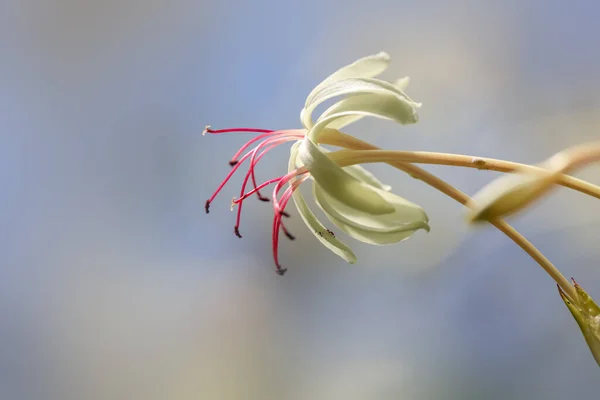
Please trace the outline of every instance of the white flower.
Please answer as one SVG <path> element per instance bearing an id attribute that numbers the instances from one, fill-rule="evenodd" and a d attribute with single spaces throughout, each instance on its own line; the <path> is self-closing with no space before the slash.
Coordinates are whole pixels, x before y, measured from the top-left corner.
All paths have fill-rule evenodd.
<path id="1" fill-rule="evenodd" d="M 322 224 L 308 206 L 298 188 L 306 179 L 313 178 L 313 194 L 316 202 L 330 220 L 343 231 L 357 240 L 372 244 L 381 245 L 393 243 L 406 239 L 419 229 L 429 230 L 427 215 L 421 207 L 389 192 L 390 187 L 381 183 L 370 173 L 359 165 L 353 165 L 342 168 L 327 156 L 327 150 L 321 147 L 319 139 L 326 136 L 333 129 L 339 129 L 365 116 L 370 116 L 395 121 L 401 124 L 411 124 L 418 121 L 416 110 L 421 106 L 406 95 L 403 90 L 409 82 L 408 78 L 399 79 L 395 84 L 372 78 L 387 69 L 390 58 L 383 52 L 359 60 L 337 71 L 322 82 L 309 94 L 301 114 L 301 121 L 305 129 L 276 131 L 241 128 L 214 131 L 207 127 L 204 132 L 214 134 L 237 131 L 253 131 L 261 134 L 244 145 L 234 156 L 231 162 L 233 169 L 215 193 L 206 203 L 206 211 L 214 198 L 241 163 L 249 159 L 250 165 L 239 196 L 231 205 L 238 207 L 238 217 L 234 232 L 240 237 L 239 224 L 242 202 L 254 193 L 263 201 L 268 199 L 260 194 L 260 189 L 270 184 L 276 183 L 274 190 L 273 253 L 278 273 L 283 274 L 286 270 L 280 267 L 278 259 L 278 239 L 280 230 L 292 239 L 283 222 L 287 203 L 292 197 L 303 220 L 321 243 L 350 263 L 354 263 L 356 258 L 351 249 Z M 254 167 L 263 155 L 271 149 L 285 142 L 294 142 L 291 151 L 287 174 L 257 185 L 254 175 Z M 337 97 L 341 98 L 319 116 L 316 122 L 312 122 L 312 115 L 316 107 L 326 101 Z M 245 187 L 251 177 L 254 190 L 246 192 Z M 282 188 L 287 185 L 287 189 L 281 194 Z"/>

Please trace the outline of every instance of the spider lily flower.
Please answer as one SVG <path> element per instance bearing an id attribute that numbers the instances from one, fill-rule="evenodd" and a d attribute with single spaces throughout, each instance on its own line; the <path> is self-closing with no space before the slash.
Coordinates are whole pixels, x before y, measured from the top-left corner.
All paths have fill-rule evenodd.
<path id="1" fill-rule="evenodd" d="M 572 279 L 573 285 L 577 294 L 576 298 L 570 298 L 560 286 L 558 287 L 559 293 L 561 297 L 577 322 L 596 362 L 600 365 L 600 308 L 586 292 Z"/>
<path id="2" fill-rule="evenodd" d="M 421 207 L 389 192 L 390 187 L 382 183 L 360 165 L 348 165 L 343 168 L 327 157 L 327 151 L 318 144 L 335 130 L 366 116 L 371 116 L 408 124 L 417 122 L 416 110 L 420 105 L 409 98 L 403 91 L 409 80 L 405 77 L 393 84 L 372 78 L 387 68 L 389 57 L 385 52 L 361 59 L 337 71 L 322 82 L 310 93 L 301 114 L 302 129 L 280 131 L 246 128 L 213 130 L 208 126 L 203 133 L 218 134 L 237 132 L 251 132 L 259 134 L 247 142 L 235 153 L 230 162 L 232 169 L 205 205 L 206 213 L 217 195 L 237 170 L 247 161 L 249 166 L 242 183 L 239 197 L 232 199 L 232 208 L 237 207 L 235 234 L 241 238 L 240 223 L 243 201 L 255 194 L 261 201 L 270 201 L 260 191 L 274 183 L 273 196 L 274 214 L 272 236 L 273 255 L 277 272 L 282 275 L 287 270 L 280 266 L 278 254 L 279 235 L 282 231 L 290 240 L 294 238 L 284 224 L 284 218 L 289 216 L 285 208 L 292 198 L 303 220 L 320 242 L 336 254 L 350 263 L 356 262 L 356 257 L 348 246 L 342 242 L 320 222 L 308 206 L 298 188 L 306 179 L 313 179 L 313 193 L 316 201 L 331 221 L 345 232 L 356 239 L 367 243 L 380 245 L 394 243 L 408 238 L 418 229 L 429 230 L 427 215 Z M 265 154 L 277 147 L 288 142 L 296 142 L 292 145 L 288 167 L 288 173 L 258 184 L 255 175 L 255 167 Z M 321 115 L 313 125 L 312 113 L 319 104 L 337 97 L 343 97 Z M 252 185 L 252 189 L 245 191 L 249 181 Z M 355 159 L 352 164 L 360 164 L 361 159 Z"/>

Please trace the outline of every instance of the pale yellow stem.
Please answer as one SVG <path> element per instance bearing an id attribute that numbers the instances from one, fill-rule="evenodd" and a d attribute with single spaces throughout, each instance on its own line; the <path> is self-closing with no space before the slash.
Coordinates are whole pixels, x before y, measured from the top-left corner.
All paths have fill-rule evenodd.
<path id="1" fill-rule="evenodd" d="M 429 152 L 395 151 L 382 150 L 354 137 L 335 130 L 329 129 L 321 136 L 320 143 L 352 149 L 361 149 L 360 155 L 355 155 L 361 159 L 361 163 L 376 162 L 386 162 L 386 160 L 393 160 L 414 163 L 456 166 L 503 172 L 540 172 L 545 170 L 539 167 L 502 160 L 474 156 Z M 564 174 L 557 178 L 558 184 L 596 198 L 600 199 L 600 187 L 580 179 Z M 578 156 L 572 156 L 577 158 L 575 165 L 579 166 L 591 159 L 597 160 L 600 155 L 600 146 L 596 146 L 593 150 L 581 148 Z M 573 169 L 569 166 L 569 170 Z"/>
<path id="2" fill-rule="evenodd" d="M 575 289 L 553 264 L 529 241 L 511 226 L 502 219 L 496 219 L 489 222 L 505 234 L 535 260 L 566 293 L 570 296 L 576 296 Z M 384 162 L 398 169 L 403 171 L 427 184 L 468 207 L 471 200 L 469 196 L 443 180 L 417 166 L 403 160 L 387 158 L 378 162 Z M 327 144 L 342 146 L 352 149 L 361 150 L 360 154 L 378 149 L 377 147 L 369 143 L 353 138 L 353 141 L 336 142 L 332 140 L 328 140 Z M 365 162 L 354 157 L 352 160 L 346 159 L 339 163 L 341 167 Z M 341 151 L 327 154 L 334 160 L 346 151 Z"/>

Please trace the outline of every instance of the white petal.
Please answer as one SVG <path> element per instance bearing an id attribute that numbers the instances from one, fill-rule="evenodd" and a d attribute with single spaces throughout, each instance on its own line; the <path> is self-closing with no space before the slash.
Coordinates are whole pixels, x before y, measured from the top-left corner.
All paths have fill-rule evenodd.
<path id="1" fill-rule="evenodd" d="M 300 191 L 296 190 L 293 195 L 293 199 L 296 206 L 301 217 L 305 223 L 318 240 L 326 247 L 349 263 L 354 264 L 357 260 L 355 255 L 349 247 L 338 239 L 325 227 L 321 223 L 307 205 Z M 297 158 L 299 141 L 292 146 L 288 168 L 290 171 L 295 169 L 296 159 Z"/>
<path id="2" fill-rule="evenodd" d="M 413 101 L 404 91 L 394 84 L 379 79 L 371 78 L 350 78 L 337 81 L 329 85 L 324 87 L 316 93 L 313 100 L 307 108 L 310 111 L 323 102 L 335 97 L 340 96 L 364 94 L 372 93 L 393 94 L 405 99 L 409 102 L 414 103 L 420 106 L 420 104 Z"/>
<path id="3" fill-rule="evenodd" d="M 374 187 L 381 189 L 385 191 L 390 191 L 392 187 L 389 185 L 383 183 L 379 180 L 370 172 L 359 164 L 351 165 L 352 166 L 343 167 L 343 170 L 347 172 L 351 175 L 363 182 L 368 184 Z M 296 168 L 300 168 L 304 166 L 299 157 L 296 157 Z M 330 151 L 322 147 L 319 149 L 325 153 L 329 153 Z M 311 175 L 310 179 L 313 179 Z"/>
<path id="4" fill-rule="evenodd" d="M 393 84 L 395 87 L 401 90 L 405 90 L 409 84 L 410 82 L 410 78 L 407 76 L 405 76 L 405 77 L 397 79 Z"/>
<path id="5" fill-rule="evenodd" d="M 349 117 L 361 116 L 359 117 L 368 116 L 391 120 L 403 124 L 412 124 L 418 121 L 417 109 L 419 105 L 395 95 L 381 94 L 362 94 L 344 99 L 336 103 L 324 112 L 313 127 L 307 134 L 312 140 L 317 141 L 319 133 L 325 128 L 330 128 L 340 120 L 347 122 Z"/>
<path id="6" fill-rule="evenodd" d="M 306 137 L 305 138 L 299 148 L 298 156 L 314 178 L 328 194 L 351 207 L 364 212 L 372 214 L 387 214 L 395 211 L 394 207 L 390 204 L 377 192 L 375 188 L 359 180 L 345 171 L 323 153 L 316 144 Z"/>
<path id="7" fill-rule="evenodd" d="M 382 190 L 387 191 L 391 191 L 392 187 L 383 183 L 379 180 L 370 172 L 359 164 L 348 166 L 342 169 L 347 172 L 351 175 L 363 182 L 369 185 Z"/>
<path id="8" fill-rule="evenodd" d="M 347 115 L 343 117 L 341 117 L 333 121 L 328 124 L 328 128 L 339 130 L 343 129 L 344 127 L 353 123 L 365 117 L 365 115 L 357 114 L 353 114 L 351 115 Z"/>
<path id="9" fill-rule="evenodd" d="M 321 224 L 314 214 L 309 208 L 299 190 L 296 190 L 293 195 L 293 199 L 300 215 L 305 223 L 318 240 L 326 247 L 349 263 L 353 264 L 357 261 L 356 257 L 350 248 L 342 242 Z"/>
<path id="10" fill-rule="evenodd" d="M 384 245 L 397 243 L 411 237 L 415 231 L 382 232 L 372 231 L 358 228 L 345 224 L 341 221 L 330 215 L 325 213 L 330 220 L 344 232 L 355 239 L 368 244 L 375 245 Z"/>
<path id="11" fill-rule="evenodd" d="M 415 102 L 409 97 L 399 88 L 394 84 L 377 79 L 369 78 L 350 78 L 334 82 L 321 88 L 318 92 L 315 92 L 311 102 L 301 111 L 301 120 L 304 126 L 309 130 L 312 125 L 312 114 L 316 107 L 325 101 L 340 96 L 352 96 L 364 94 L 388 94 L 397 96 L 405 100 L 410 103 L 413 103 L 415 107 L 420 107 L 420 104 Z"/>
<path id="12" fill-rule="evenodd" d="M 387 69 L 390 61 L 390 57 L 386 52 L 381 52 L 373 55 L 367 56 L 339 69 L 328 77 L 315 87 L 307 97 L 305 104 L 305 108 L 308 108 L 312 102 L 315 94 L 321 90 L 324 87 L 334 82 L 350 78 L 370 78 L 378 75 Z"/>
<path id="13" fill-rule="evenodd" d="M 367 115 L 356 114 L 348 115 L 337 119 L 328 124 L 328 128 L 341 130 L 340 129 L 365 117 Z M 400 90 L 405 90 L 410 82 L 410 78 L 407 76 L 394 81 L 393 85 Z"/>
<path id="14" fill-rule="evenodd" d="M 379 241 L 378 244 L 394 243 L 404 236 L 400 235 L 395 235 L 404 232 L 411 233 L 419 229 L 429 230 L 428 222 L 428 218 L 425 212 L 421 207 L 398 196 L 391 193 L 381 191 L 381 195 L 393 205 L 395 209 L 393 213 L 382 215 L 370 215 L 366 213 L 358 211 L 330 196 L 316 183 L 313 186 L 313 193 L 318 204 L 333 222 L 341 228 L 348 227 L 357 229 L 363 231 L 363 235 L 367 235 L 371 232 L 379 235 L 373 235 L 374 240 Z M 388 240 L 385 235 L 378 234 L 390 234 Z M 384 243 L 380 242 L 383 240 L 387 241 Z"/>

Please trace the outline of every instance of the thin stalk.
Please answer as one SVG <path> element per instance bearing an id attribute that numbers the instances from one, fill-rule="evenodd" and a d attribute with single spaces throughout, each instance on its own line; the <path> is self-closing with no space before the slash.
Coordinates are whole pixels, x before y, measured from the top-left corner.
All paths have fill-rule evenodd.
<path id="1" fill-rule="evenodd" d="M 536 261 L 548 274 L 569 296 L 576 296 L 575 289 L 553 264 L 528 240 L 509 224 L 501 219 L 488 221 L 502 232 L 520 247 Z M 387 158 L 380 160 L 422 181 L 457 201 L 467 207 L 470 205 L 470 197 L 458 189 L 443 180 L 419 167 L 401 159 Z M 378 148 L 372 144 L 358 140 L 344 144 L 352 149 L 361 150 L 361 154 Z M 355 159 L 341 161 L 339 166 L 346 166 L 360 163 L 364 163 L 364 160 Z M 335 159 L 335 153 L 330 153 L 331 158 Z M 342 149 L 338 154 L 345 152 Z"/>
<path id="2" fill-rule="evenodd" d="M 361 150 L 360 155 L 361 163 L 368 163 L 370 159 L 374 162 L 399 161 L 410 163 L 431 164 L 472 168 L 502 172 L 544 172 L 544 168 L 497 159 L 464 155 L 430 152 L 396 151 L 383 150 L 359 139 L 335 130 L 326 130 L 320 139 L 320 143 L 343 147 L 350 149 Z M 600 200 L 600 187 L 580 179 L 563 174 L 556 179 L 558 184 L 596 198 Z M 595 149 L 579 149 L 579 155 L 572 157 L 577 158 L 573 165 L 580 166 L 593 160 L 600 158 L 600 146 L 592 145 Z M 330 153 L 331 158 L 337 157 L 334 153 Z M 569 170 L 573 169 L 570 165 Z"/>

